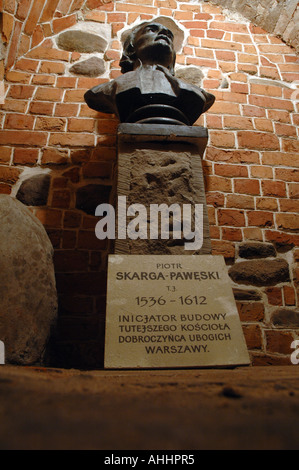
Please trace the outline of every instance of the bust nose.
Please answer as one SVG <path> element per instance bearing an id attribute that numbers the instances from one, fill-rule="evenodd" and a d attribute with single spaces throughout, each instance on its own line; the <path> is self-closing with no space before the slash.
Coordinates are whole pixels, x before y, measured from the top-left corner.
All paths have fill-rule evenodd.
<path id="1" fill-rule="evenodd" d="M 168 36 L 169 32 L 167 28 L 163 27 L 161 27 L 158 33 L 159 35 L 163 35 Z"/>

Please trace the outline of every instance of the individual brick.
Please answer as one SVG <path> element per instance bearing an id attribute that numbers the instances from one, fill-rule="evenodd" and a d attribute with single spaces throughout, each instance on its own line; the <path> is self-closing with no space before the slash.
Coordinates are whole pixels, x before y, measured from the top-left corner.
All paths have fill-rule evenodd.
<path id="1" fill-rule="evenodd" d="M 236 178 L 234 181 L 234 191 L 237 193 L 252 195 L 259 195 L 260 193 L 260 183 L 258 179 L 246 179 L 248 178 L 240 179 Z"/>
<path id="2" fill-rule="evenodd" d="M 65 127 L 66 123 L 66 120 L 61 118 L 49 117 L 36 117 L 35 129 L 39 130 L 52 131 L 63 131 Z"/>
<path id="3" fill-rule="evenodd" d="M 80 133 L 63 133 L 60 132 L 51 134 L 49 142 L 49 146 L 56 146 L 58 145 L 64 147 L 92 147 L 94 144 L 94 137 L 92 134 Z"/>
<path id="4" fill-rule="evenodd" d="M 263 345 L 262 340 L 262 331 L 260 326 L 259 325 L 251 324 L 247 324 L 249 325 L 244 325 L 242 326 L 243 330 L 243 332 L 247 347 L 250 350 L 261 350 Z"/>
<path id="5" fill-rule="evenodd" d="M 53 17 L 57 6 L 59 2 L 59 0 L 47 0 L 41 17 L 40 20 L 41 23 L 45 23 L 50 21 Z"/>
<path id="6" fill-rule="evenodd" d="M 264 319 L 264 304 L 260 302 L 237 302 L 237 306 L 240 317 L 241 322 L 262 322 Z"/>
<path id="7" fill-rule="evenodd" d="M 268 301 L 270 305 L 275 305 L 279 306 L 283 305 L 282 289 L 278 287 L 270 287 L 265 290 L 265 292 L 267 296 Z"/>
<path id="8" fill-rule="evenodd" d="M 217 191 L 217 190 L 225 192 L 232 192 L 232 183 L 231 179 L 222 177 L 214 176 L 206 176 L 205 180 L 206 182 L 206 190 L 209 191 Z"/>
<path id="9" fill-rule="evenodd" d="M 39 149 L 35 148 L 18 148 L 20 147 L 14 149 L 13 163 L 16 165 L 34 165 L 37 163 L 39 156 Z"/>
<path id="10" fill-rule="evenodd" d="M 77 19 L 75 14 L 72 14 L 72 15 L 60 18 L 54 19 L 52 23 L 53 30 L 54 34 L 56 34 L 72 26 L 76 25 Z"/>
<path id="11" fill-rule="evenodd" d="M 42 164 L 45 165 L 63 165 L 67 163 L 68 163 L 68 151 L 67 149 L 63 149 L 47 147 L 43 152 L 42 159 Z"/>
<path id="12" fill-rule="evenodd" d="M 33 32 L 40 16 L 42 10 L 45 3 L 45 0 L 33 0 L 35 1 L 31 2 L 32 4 L 29 15 L 26 20 L 24 28 L 24 31 L 29 37 Z"/>
<path id="13" fill-rule="evenodd" d="M 256 95 L 250 95 L 249 98 L 249 103 L 255 106 L 263 107 L 268 109 L 269 108 L 277 109 L 279 110 L 283 110 L 294 111 L 294 105 L 292 101 L 288 100 L 262 96 Z"/>
<path id="14" fill-rule="evenodd" d="M 291 286 L 285 286 L 287 285 L 283 286 L 284 302 L 286 306 L 292 306 L 296 305 L 296 296 L 295 289 Z"/>
<path id="15" fill-rule="evenodd" d="M 214 169 L 216 175 L 227 177 L 248 177 L 248 168 L 245 166 L 237 165 L 219 164 L 215 164 Z"/>
<path id="16" fill-rule="evenodd" d="M 31 85 L 11 85 L 7 96 L 16 99 L 26 99 L 26 100 L 32 97 L 35 90 L 35 87 Z"/>
<path id="17" fill-rule="evenodd" d="M 61 101 L 62 95 L 63 95 L 63 91 L 57 88 L 43 87 L 38 87 L 35 93 L 34 98 L 35 100 L 42 101 L 52 101 L 54 102 Z"/>
<path id="18" fill-rule="evenodd" d="M 278 203 L 276 198 L 268 197 L 258 197 L 260 198 L 256 198 L 256 209 L 262 211 L 278 211 Z"/>
<path id="19" fill-rule="evenodd" d="M 21 173 L 21 170 L 13 167 L 1 166 L 0 167 L 0 182 L 3 183 L 13 184 L 17 182 Z"/>
<path id="20" fill-rule="evenodd" d="M 31 114 L 42 115 L 47 115 L 51 116 L 53 112 L 54 107 L 54 103 L 38 101 L 34 101 L 30 103 L 29 111 Z"/>
<path id="21" fill-rule="evenodd" d="M 224 131 L 210 131 L 210 145 L 217 147 L 232 148 L 236 147 L 235 146 L 235 137 L 233 133 Z"/>
<path id="22" fill-rule="evenodd" d="M 70 132 L 93 132 L 94 128 L 94 121 L 93 119 L 89 119 L 70 118 L 68 121 L 67 130 Z"/>
<path id="23" fill-rule="evenodd" d="M 273 353 L 277 353 L 290 355 L 293 351 L 291 348 L 291 344 L 294 340 L 293 336 L 291 332 L 286 332 L 271 330 L 265 330 L 266 344 L 266 350 Z"/>
<path id="24" fill-rule="evenodd" d="M 212 147 L 208 147 L 206 153 L 206 159 L 208 160 L 221 162 L 234 163 L 259 163 L 259 153 L 254 151 L 238 149 L 234 150 L 217 149 Z"/>
<path id="25" fill-rule="evenodd" d="M 250 174 L 252 178 L 260 178 L 261 180 L 266 179 L 273 179 L 273 170 L 271 167 L 267 167 L 259 165 L 257 166 L 251 166 L 250 170 Z"/>
<path id="26" fill-rule="evenodd" d="M 70 191 L 67 189 L 62 189 L 60 190 L 54 190 L 52 193 L 52 197 L 50 206 L 56 208 L 67 209 L 70 207 L 71 197 Z"/>
<path id="27" fill-rule="evenodd" d="M 41 209 L 37 209 L 35 213 L 36 217 L 40 220 L 45 227 L 53 228 L 57 228 L 62 227 L 62 221 L 63 211 L 59 209 L 43 208 Z"/>
<path id="28" fill-rule="evenodd" d="M 299 222 L 298 217 L 294 216 L 294 214 L 283 213 L 279 213 L 277 214 L 276 215 L 276 220 L 277 228 L 280 230 L 293 231 L 298 233 L 299 227 Z"/>
<path id="29" fill-rule="evenodd" d="M 238 134 L 238 138 L 239 144 L 241 148 L 255 149 L 268 150 L 280 150 L 280 143 L 278 138 L 274 135 L 265 133 L 248 131 L 239 131 Z"/>
<path id="30" fill-rule="evenodd" d="M 275 181 L 265 180 L 261 182 L 262 188 L 262 194 L 265 196 L 269 196 L 284 197 L 287 195 L 286 192 L 286 183 L 282 181 Z"/>
<path id="31" fill-rule="evenodd" d="M 7 129 L 23 129 L 32 130 L 33 128 L 34 121 L 34 117 L 29 115 L 19 114 L 7 114 L 5 119 L 4 128 Z"/>
<path id="32" fill-rule="evenodd" d="M 235 227 L 243 227 L 245 224 L 245 220 L 244 211 L 240 210 L 230 209 L 219 209 L 218 212 L 218 224 L 223 225 Z"/>
<path id="33" fill-rule="evenodd" d="M 274 214 L 268 211 L 261 211 L 255 210 L 257 211 L 248 211 L 247 215 L 248 219 L 248 226 L 269 227 L 267 228 L 275 226 L 274 225 Z"/>
<path id="34" fill-rule="evenodd" d="M 21 34 L 22 24 L 23 23 L 19 21 L 15 21 L 14 25 L 14 29 L 10 43 L 9 49 L 7 53 L 7 61 L 6 66 L 9 70 L 14 63 L 14 62 L 17 56 L 18 47 L 19 43 L 19 39 Z"/>
<path id="35" fill-rule="evenodd" d="M 299 154 L 297 153 L 272 152 L 263 152 L 262 157 L 262 161 L 263 165 L 281 166 L 298 167 L 299 167 Z"/>
<path id="36" fill-rule="evenodd" d="M 238 194 L 229 194 L 227 195 L 226 206 L 228 208 L 251 209 L 255 209 L 255 203 L 254 198 L 255 197 L 246 195 Z"/>
<path id="37" fill-rule="evenodd" d="M 11 130 L 2 131 L 0 135 L 0 145 L 23 145 L 25 141 L 27 145 L 32 146 L 38 146 L 42 147 L 46 145 L 47 139 L 47 133 L 43 132 L 28 131 L 18 130 L 19 131 Z"/>
<path id="38" fill-rule="evenodd" d="M 293 212 L 297 214 L 299 213 L 299 201 L 285 198 L 286 199 L 279 199 L 279 207 L 281 212 Z"/>
<path id="39" fill-rule="evenodd" d="M 234 259 L 235 255 L 235 248 L 234 244 L 230 241 L 222 240 L 212 240 L 212 254 L 216 256 L 222 256 L 226 259 L 230 260 Z"/>

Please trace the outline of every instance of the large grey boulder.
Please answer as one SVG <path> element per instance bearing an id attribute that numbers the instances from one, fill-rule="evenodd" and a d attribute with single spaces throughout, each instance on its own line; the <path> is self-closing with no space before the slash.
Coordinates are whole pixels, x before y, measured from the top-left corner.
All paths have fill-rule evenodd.
<path id="1" fill-rule="evenodd" d="M 57 297 L 53 261 L 53 249 L 44 227 L 25 205 L 8 195 L 0 195 L 0 335 L 0 339 L 5 345 L 5 363 L 25 365 L 43 364 L 44 356 L 48 340 L 57 315 Z"/>

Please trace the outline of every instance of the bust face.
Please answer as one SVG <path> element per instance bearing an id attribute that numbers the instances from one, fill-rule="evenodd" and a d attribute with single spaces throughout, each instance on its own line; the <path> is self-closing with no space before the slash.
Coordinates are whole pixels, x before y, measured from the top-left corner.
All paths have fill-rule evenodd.
<path id="1" fill-rule="evenodd" d="M 154 23 L 148 23 L 138 30 L 135 36 L 133 44 L 137 58 L 143 63 L 154 64 L 159 64 L 168 68 L 173 65 L 175 58 L 175 53 L 173 43 L 174 36 L 170 30 L 161 24 L 152 22 Z"/>

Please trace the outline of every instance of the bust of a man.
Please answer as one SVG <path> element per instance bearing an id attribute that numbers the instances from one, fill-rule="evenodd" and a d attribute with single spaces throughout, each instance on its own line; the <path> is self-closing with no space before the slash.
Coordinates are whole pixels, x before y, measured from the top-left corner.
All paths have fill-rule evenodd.
<path id="1" fill-rule="evenodd" d="M 143 23 L 133 29 L 125 41 L 120 66 L 123 75 L 110 82 L 94 87 L 85 93 L 84 98 L 89 107 L 98 111 L 117 115 L 121 122 L 156 123 L 163 124 L 186 125 L 191 126 L 201 114 L 207 111 L 214 103 L 215 97 L 211 94 L 196 86 L 187 83 L 175 77 L 174 70 L 176 55 L 173 43 L 173 34 L 167 27 L 155 22 Z"/>

